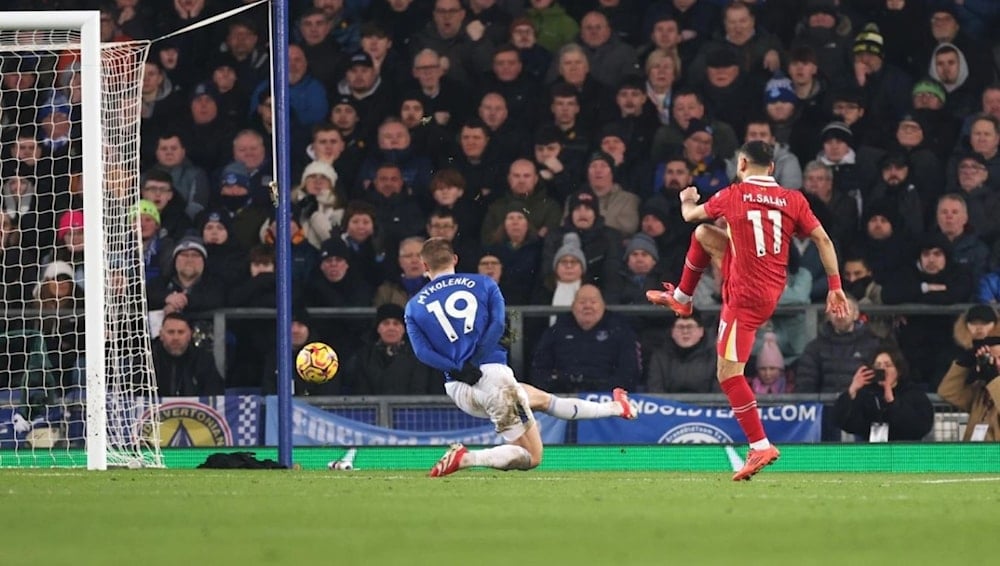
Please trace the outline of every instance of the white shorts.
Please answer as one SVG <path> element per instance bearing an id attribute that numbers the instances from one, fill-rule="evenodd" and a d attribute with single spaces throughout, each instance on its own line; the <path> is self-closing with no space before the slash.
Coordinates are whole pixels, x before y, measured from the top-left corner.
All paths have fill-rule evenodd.
<path id="1" fill-rule="evenodd" d="M 458 381 L 445 382 L 445 389 L 447 394 L 463 412 L 476 417 L 489 419 L 495 426 L 497 431 L 507 442 L 511 442 L 522 436 L 534 422 L 527 394 L 514 377 L 513 372 L 508 366 L 501 364 L 485 364 L 479 367 L 483 375 L 474 386 Z"/>

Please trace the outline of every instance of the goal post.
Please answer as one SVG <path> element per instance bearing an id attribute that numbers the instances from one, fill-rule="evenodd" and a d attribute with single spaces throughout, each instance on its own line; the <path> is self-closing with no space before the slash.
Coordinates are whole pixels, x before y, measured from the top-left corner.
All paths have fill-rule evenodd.
<path id="1" fill-rule="evenodd" d="M 31 189 L 31 203 L 3 220 L 17 231 L 21 257 L 35 258 L 33 264 L 21 264 L 23 293 L 15 300 L 4 294 L 3 354 L 7 360 L 39 358 L 38 367 L 6 368 L 4 387 L 20 393 L 9 412 L 15 432 L 0 452 L 0 466 L 82 466 L 99 471 L 111 466 L 162 466 L 159 447 L 157 403 L 148 332 L 141 238 L 135 211 L 139 200 L 139 132 L 143 64 L 150 45 L 149 41 L 101 45 L 99 11 L 59 11 L 51 12 L 4 12 L 0 21 L 0 64 L 18 74 L 16 106 L 4 106 L 2 163 L 5 193 L 11 178 Z M 42 145 L 36 156 L 21 152 L 21 143 Z M 74 294 L 67 298 L 57 281 L 68 281 Z M 24 409 L 31 397 L 43 400 L 38 409 Z M 68 244 L 82 232 L 82 255 L 77 244 Z M 7 339 L 17 333 L 21 341 Z"/>

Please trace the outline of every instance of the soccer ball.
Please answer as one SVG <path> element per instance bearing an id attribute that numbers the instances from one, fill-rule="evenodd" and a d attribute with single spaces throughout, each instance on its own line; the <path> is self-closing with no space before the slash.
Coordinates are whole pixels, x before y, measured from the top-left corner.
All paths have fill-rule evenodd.
<path id="1" fill-rule="evenodd" d="M 300 378 L 307 382 L 314 383 L 323 383 L 333 379 L 339 368 L 339 359 L 335 350 L 329 345 L 319 342 L 313 342 L 304 346 L 296 356 L 296 369 Z"/>

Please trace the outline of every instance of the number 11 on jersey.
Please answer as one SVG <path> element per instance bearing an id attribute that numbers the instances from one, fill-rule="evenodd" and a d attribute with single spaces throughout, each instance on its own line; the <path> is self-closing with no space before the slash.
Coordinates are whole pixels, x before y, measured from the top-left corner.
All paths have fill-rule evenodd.
<path id="1" fill-rule="evenodd" d="M 426 304 L 427 311 L 434 315 L 450 342 L 456 342 L 459 338 L 451 319 L 461 320 L 464 334 L 470 333 L 473 329 L 473 325 L 478 308 L 478 302 L 475 296 L 470 291 L 460 290 L 451 294 L 444 302 L 443 308 L 441 301 L 436 301 Z M 465 305 L 459 308 L 457 303 L 464 300 Z"/>
<path id="2" fill-rule="evenodd" d="M 747 213 L 747 219 L 752 223 L 756 250 L 756 256 L 761 257 L 767 254 L 766 245 L 764 236 L 763 216 L 761 210 L 749 210 Z M 767 210 L 767 219 L 771 221 L 772 225 L 773 239 L 773 254 L 780 254 L 782 246 L 782 215 L 780 210 Z"/>

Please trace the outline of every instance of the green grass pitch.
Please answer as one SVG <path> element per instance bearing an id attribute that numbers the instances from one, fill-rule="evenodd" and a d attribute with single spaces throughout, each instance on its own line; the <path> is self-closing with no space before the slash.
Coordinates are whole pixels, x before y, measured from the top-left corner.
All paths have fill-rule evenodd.
<path id="1" fill-rule="evenodd" d="M 813 474 L 764 472 L 748 483 L 733 483 L 728 472 L 520 472 L 464 471 L 446 478 L 429 479 L 421 472 L 130 470 L 90 473 L 80 470 L 1 470 L 3 565 L 335 564 L 342 565 L 681 564 L 989 564 L 1000 548 L 996 533 L 1000 506 L 1000 477 L 977 474 Z"/>

